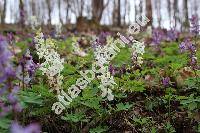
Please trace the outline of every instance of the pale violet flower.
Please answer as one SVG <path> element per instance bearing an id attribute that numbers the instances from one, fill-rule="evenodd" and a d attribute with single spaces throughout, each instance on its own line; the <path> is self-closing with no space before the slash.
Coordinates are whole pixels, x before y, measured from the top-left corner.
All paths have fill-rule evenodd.
<path id="1" fill-rule="evenodd" d="M 145 49 L 144 51 L 145 47 L 144 42 L 134 41 L 132 47 L 132 48 L 135 53 L 143 55 L 145 53 Z"/>
<path id="2" fill-rule="evenodd" d="M 135 64 L 136 64 L 140 66 L 143 62 L 142 60 L 144 59 L 141 57 L 145 52 L 145 47 L 144 42 L 140 42 L 135 40 L 133 41 L 132 50 L 132 59 L 134 63 Z"/>
<path id="3" fill-rule="evenodd" d="M 43 59 L 45 60 L 44 62 L 40 64 L 40 68 L 39 68 L 42 72 L 43 76 L 45 74 L 48 78 L 49 83 L 52 89 L 57 91 L 58 95 L 60 93 L 62 82 L 63 76 L 60 74 L 61 72 L 64 68 L 64 59 L 60 57 L 60 55 L 54 50 L 56 49 L 55 42 L 53 39 L 49 38 L 45 40 L 44 37 L 43 33 L 39 30 L 36 34 L 36 36 L 34 39 L 36 44 L 35 44 L 38 56 L 39 56 L 39 59 Z"/>
<path id="4" fill-rule="evenodd" d="M 72 40 L 73 40 L 72 47 L 73 45 L 73 50 L 74 54 L 79 56 L 83 57 L 87 56 L 87 53 L 82 50 L 81 49 L 77 41 L 77 38 L 73 37 Z"/>

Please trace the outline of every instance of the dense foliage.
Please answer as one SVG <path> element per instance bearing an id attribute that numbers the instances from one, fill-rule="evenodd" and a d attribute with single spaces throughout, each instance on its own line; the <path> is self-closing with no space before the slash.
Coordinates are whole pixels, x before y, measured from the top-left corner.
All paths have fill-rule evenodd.
<path id="1" fill-rule="evenodd" d="M 62 87 L 66 91 L 71 85 L 75 84 L 77 79 L 81 77 L 80 71 L 90 69 L 95 59 L 95 47 L 107 45 L 110 37 L 115 37 L 117 33 L 108 33 L 102 32 L 95 40 L 93 35 L 75 35 L 71 32 L 68 36 L 56 34 L 49 36 L 45 33 L 43 37 L 45 46 L 39 45 L 34 38 L 37 36 L 36 32 L 30 35 L 16 34 L 11 33 L 0 37 L 0 96 L 0 132 L 26 133 L 43 131 L 44 132 L 75 132 L 73 133 L 82 132 L 98 133 L 107 132 L 122 132 L 126 131 L 155 133 L 158 132 L 200 132 L 200 69 L 199 64 L 200 54 L 199 27 L 195 22 L 195 15 L 191 20 L 191 32 L 183 34 L 173 30 L 154 29 L 145 33 L 135 36 L 135 40 L 143 40 L 145 45 L 145 52 L 138 56 L 132 50 L 133 42 L 121 49 L 117 55 L 109 64 L 109 70 L 113 77 L 116 84 L 112 92 L 114 99 L 110 101 L 102 97 L 99 85 L 101 84 L 97 78 L 90 83 L 71 103 L 67 109 L 61 115 L 57 115 L 51 110 L 54 102 L 56 102 L 58 90 Z M 59 73 L 54 72 L 55 68 Z M 141 64 L 138 65 L 138 59 Z M 38 48 L 40 51 L 38 56 Z M 50 70 L 49 66 L 52 66 Z M 143 56 L 140 58 L 136 57 Z"/>

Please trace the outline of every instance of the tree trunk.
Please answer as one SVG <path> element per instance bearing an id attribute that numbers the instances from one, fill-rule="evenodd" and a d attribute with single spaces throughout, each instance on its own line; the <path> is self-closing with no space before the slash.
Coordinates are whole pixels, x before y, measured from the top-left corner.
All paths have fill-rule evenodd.
<path id="1" fill-rule="evenodd" d="M 128 4 L 128 1 L 126 0 L 124 2 L 125 8 L 124 9 L 124 13 L 122 17 L 123 19 L 123 25 L 126 25 L 126 20 L 127 10 L 128 6 L 127 8 Z"/>
<path id="2" fill-rule="evenodd" d="M 184 30 L 188 29 L 189 25 L 189 21 L 188 12 L 188 0 L 185 0 L 183 1 L 184 5 L 184 12 L 185 20 L 182 25 L 184 28 Z"/>
<path id="3" fill-rule="evenodd" d="M 160 2 L 162 1 L 158 0 L 156 2 L 156 8 L 157 12 L 158 24 L 160 28 L 161 26 L 161 3 Z"/>
<path id="4" fill-rule="evenodd" d="M 66 4 L 67 4 L 66 11 L 66 25 L 68 23 L 69 17 L 69 11 L 70 7 L 69 0 L 65 0 Z"/>
<path id="5" fill-rule="evenodd" d="M 152 20 L 153 22 L 152 15 L 152 7 L 151 0 L 146 0 L 146 14 L 147 18 L 151 21 L 147 24 L 147 26 L 151 26 L 152 28 Z"/>
<path id="6" fill-rule="evenodd" d="M 79 15 L 80 13 L 80 17 L 83 17 L 83 10 L 84 4 L 84 0 L 81 0 L 80 10 Z"/>
<path id="7" fill-rule="evenodd" d="M 92 18 L 95 22 L 99 24 L 102 17 L 102 14 L 105 7 L 104 4 L 104 0 L 92 0 Z"/>
<path id="8" fill-rule="evenodd" d="M 196 0 L 194 2 L 194 9 L 195 15 L 198 15 L 198 10 L 199 4 L 198 6 L 199 2 L 200 1 Z"/>
<path id="9" fill-rule="evenodd" d="M 35 0 L 32 0 L 32 16 L 36 16 L 36 11 L 35 6 L 36 8 L 35 4 Z"/>
<path id="10" fill-rule="evenodd" d="M 136 23 L 137 14 L 138 16 L 138 11 L 136 1 L 134 1 L 135 13 L 135 19 L 134 17 L 135 21 Z"/>
<path id="11" fill-rule="evenodd" d="M 141 16 L 143 12 L 143 0 L 140 0 L 139 5 L 139 15 Z"/>
<path id="12" fill-rule="evenodd" d="M 169 19 L 170 23 L 170 28 L 171 26 L 171 19 L 172 21 L 171 16 L 171 1 L 169 0 L 167 0 L 167 7 Z"/>
<path id="13" fill-rule="evenodd" d="M 176 0 L 174 0 L 174 6 L 173 4 L 174 10 L 174 18 L 175 24 L 175 28 L 177 28 L 177 23 L 178 19 L 177 15 L 178 17 L 178 1 Z"/>
<path id="14" fill-rule="evenodd" d="M 25 25 L 25 13 L 23 0 L 20 0 L 20 6 L 19 4 L 20 14 L 20 23 L 21 27 L 24 27 Z"/>
<path id="15" fill-rule="evenodd" d="M 58 0 L 59 12 L 59 20 L 62 25 L 63 25 L 63 23 L 61 13 L 61 0 Z"/>
<path id="16" fill-rule="evenodd" d="M 117 25 L 120 26 L 121 26 L 121 12 L 120 14 L 121 10 L 121 6 L 120 3 L 121 5 L 121 0 L 118 0 L 118 4 L 117 15 Z"/>
<path id="17" fill-rule="evenodd" d="M 4 24 L 5 24 L 6 11 L 6 4 L 7 6 L 6 0 L 4 0 L 3 11 L 1 18 L 1 23 Z"/>
<path id="18" fill-rule="evenodd" d="M 50 0 L 46 0 L 47 5 L 48 9 L 48 25 L 51 25 L 51 5 Z M 59 0 L 59 1 L 60 1 L 61 0 Z"/>
<path id="19" fill-rule="evenodd" d="M 117 26 L 118 12 L 117 6 L 118 8 L 117 3 L 117 1 L 113 1 L 114 3 L 113 2 L 114 7 L 113 5 L 112 18 L 112 22 L 113 26 Z"/>

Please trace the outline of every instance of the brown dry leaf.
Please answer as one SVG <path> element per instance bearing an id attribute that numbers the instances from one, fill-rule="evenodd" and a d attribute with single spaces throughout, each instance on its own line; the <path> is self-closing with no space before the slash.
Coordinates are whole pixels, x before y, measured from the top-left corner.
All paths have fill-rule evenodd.
<path id="1" fill-rule="evenodd" d="M 183 68 L 178 71 L 179 75 L 177 76 L 176 77 L 176 82 L 178 87 L 182 87 L 184 85 L 184 81 L 188 78 L 190 77 L 194 77 L 195 75 L 191 68 L 189 67 L 185 67 Z"/>
<path id="2" fill-rule="evenodd" d="M 200 121 L 200 112 L 196 112 L 194 115 L 194 119 L 197 121 Z"/>

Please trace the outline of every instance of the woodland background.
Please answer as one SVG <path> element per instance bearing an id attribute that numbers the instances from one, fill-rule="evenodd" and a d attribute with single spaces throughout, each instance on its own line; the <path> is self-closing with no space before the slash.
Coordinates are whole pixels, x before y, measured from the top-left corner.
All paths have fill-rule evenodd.
<path id="1" fill-rule="evenodd" d="M 173 28 L 183 31 L 187 31 L 189 26 L 189 18 L 194 14 L 198 14 L 199 10 L 199 0 L 0 0 L 0 11 L 1 23 L 2 25 L 9 24 L 19 24 L 23 27 L 25 25 L 29 25 L 31 20 L 30 17 L 33 16 L 37 16 L 38 22 L 42 25 L 54 25 L 60 23 L 63 25 L 68 24 L 76 24 L 83 28 L 82 30 L 87 29 L 91 23 L 97 25 L 99 24 L 104 25 L 110 25 L 120 27 L 126 26 L 135 21 L 136 15 L 144 14 L 152 21 L 148 24 L 154 27 L 159 27 L 168 29 Z M 89 25 L 86 24 L 89 23 Z"/>

